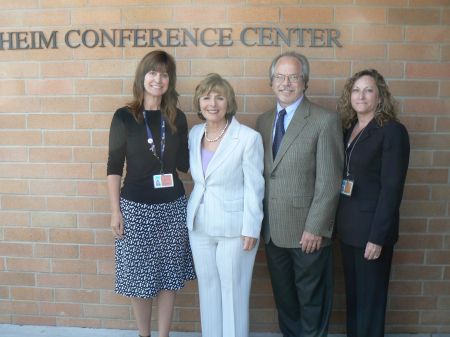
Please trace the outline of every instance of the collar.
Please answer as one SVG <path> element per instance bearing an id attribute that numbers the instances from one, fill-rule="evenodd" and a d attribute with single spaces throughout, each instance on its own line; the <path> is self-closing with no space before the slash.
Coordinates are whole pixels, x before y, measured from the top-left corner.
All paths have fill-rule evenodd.
<path id="1" fill-rule="evenodd" d="M 286 110 L 286 114 L 288 118 L 292 118 L 292 117 L 300 104 L 304 96 L 303 94 L 296 102 L 292 104 L 285 108 L 284 109 Z M 277 114 L 284 108 L 279 104 L 281 103 L 277 102 Z"/>

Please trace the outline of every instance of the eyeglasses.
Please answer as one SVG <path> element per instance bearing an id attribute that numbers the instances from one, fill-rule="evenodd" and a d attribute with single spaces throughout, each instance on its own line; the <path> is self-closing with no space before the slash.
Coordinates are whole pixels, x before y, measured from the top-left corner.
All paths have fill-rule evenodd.
<path id="1" fill-rule="evenodd" d="M 298 83 L 303 76 L 301 75 L 295 74 L 287 76 L 281 74 L 278 74 L 274 76 L 274 78 L 275 82 L 280 83 L 284 82 L 286 78 L 287 77 L 288 77 L 290 83 Z"/>

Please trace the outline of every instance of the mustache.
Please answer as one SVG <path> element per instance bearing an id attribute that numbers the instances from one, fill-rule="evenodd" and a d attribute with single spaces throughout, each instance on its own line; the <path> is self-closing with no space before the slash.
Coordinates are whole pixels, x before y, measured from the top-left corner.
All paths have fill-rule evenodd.
<path id="1" fill-rule="evenodd" d="M 287 90 L 288 91 L 295 91 L 295 89 L 289 86 L 281 86 L 283 87 L 279 87 L 278 90 L 281 91 Z"/>

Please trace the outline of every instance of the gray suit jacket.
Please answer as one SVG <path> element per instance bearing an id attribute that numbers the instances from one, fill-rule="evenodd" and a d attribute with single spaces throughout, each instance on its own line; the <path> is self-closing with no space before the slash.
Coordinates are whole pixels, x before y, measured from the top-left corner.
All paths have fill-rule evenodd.
<path id="1" fill-rule="evenodd" d="M 265 243 L 269 243 L 270 237 L 276 246 L 288 248 L 301 248 L 300 241 L 304 230 L 310 233 L 323 237 L 322 246 L 330 246 L 336 210 L 339 199 L 343 168 L 343 134 L 339 114 L 311 102 L 304 96 L 291 121 L 280 145 L 277 157 L 273 161 L 272 148 L 272 137 L 275 118 L 277 112 L 275 108 L 261 115 L 257 121 L 257 130 L 262 135 L 264 148 L 264 171 L 265 183 L 264 216 L 262 232 Z"/>

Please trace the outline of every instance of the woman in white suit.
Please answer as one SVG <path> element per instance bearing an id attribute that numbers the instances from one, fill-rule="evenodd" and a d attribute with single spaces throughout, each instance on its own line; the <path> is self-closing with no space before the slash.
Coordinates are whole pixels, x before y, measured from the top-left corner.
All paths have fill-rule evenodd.
<path id="1" fill-rule="evenodd" d="M 237 109 L 234 91 L 228 82 L 217 74 L 210 74 L 197 86 L 194 98 L 194 106 L 200 118 L 207 123 L 194 126 L 189 135 L 189 145 L 191 174 L 195 184 L 188 203 L 187 218 L 190 240 L 199 286 L 201 320 L 203 337 L 244 337 L 249 335 L 249 301 L 253 266 L 259 240 L 261 224 L 263 216 L 262 201 L 264 194 L 263 163 L 263 148 L 261 136 L 255 131 L 241 124 L 233 117 Z"/>

